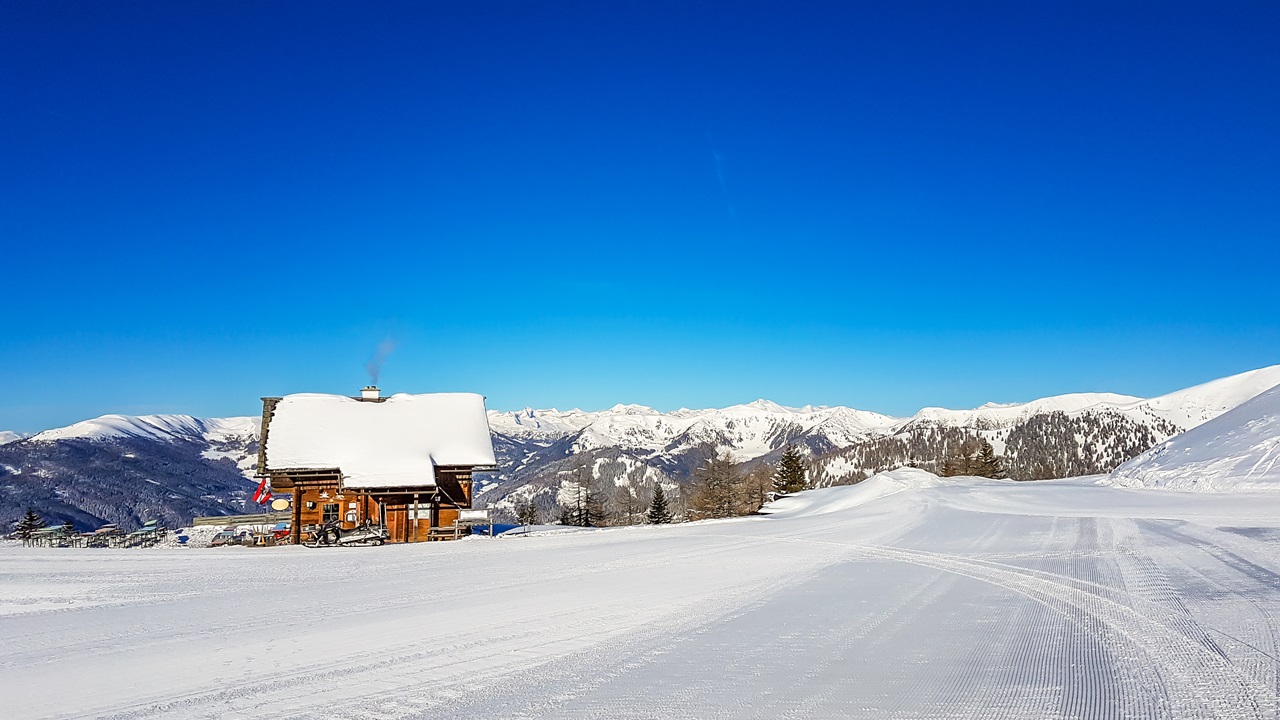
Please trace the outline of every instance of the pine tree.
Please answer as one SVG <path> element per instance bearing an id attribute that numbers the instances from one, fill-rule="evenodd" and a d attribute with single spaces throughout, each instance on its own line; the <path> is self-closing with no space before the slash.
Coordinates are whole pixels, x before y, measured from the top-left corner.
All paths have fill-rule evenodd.
<path id="1" fill-rule="evenodd" d="M 941 476 L 946 477 L 975 475 L 978 468 L 976 456 L 982 446 L 976 437 L 968 436 L 959 442 L 952 445 L 950 452 L 943 462 Z"/>
<path id="2" fill-rule="evenodd" d="M 29 542 L 36 531 L 45 527 L 47 524 L 32 508 L 28 508 L 23 517 L 14 524 L 14 531 L 13 536 L 25 542 Z"/>
<path id="3" fill-rule="evenodd" d="M 971 474 L 989 478 L 1007 478 L 1001 459 L 995 452 L 990 442 L 984 439 L 976 456 Z"/>
<path id="4" fill-rule="evenodd" d="M 76 534 L 74 525 L 71 520 L 65 520 L 61 527 L 63 535 L 68 536 L 72 536 Z"/>
<path id="5" fill-rule="evenodd" d="M 539 521 L 539 511 L 532 497 L 525 498 L 527 499 L 517 501 L 514 509 L 517 522 L 524 526 L 537 525 Z"/>
<path id="6" fill-rule="evenodd" d="M 672 516 L 668 507 L 664 491 L 661 483 L 655 483 L 655 486 L 650 506 L 647 514 L 646 519 L 649 524 L 670 524 L 672 521 Z"/>
<path id="7" fill-rule="evenodd" d="M 779 460 L 774 478 L 774 491 L 785 494 L 798 492 L 806 489 L 806 470 L 803 458 L 796 446 L 789 446 Z"/>

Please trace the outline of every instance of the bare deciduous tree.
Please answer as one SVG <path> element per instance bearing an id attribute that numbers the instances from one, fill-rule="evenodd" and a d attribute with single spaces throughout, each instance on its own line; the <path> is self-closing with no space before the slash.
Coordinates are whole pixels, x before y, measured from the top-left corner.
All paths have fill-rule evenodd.
<path id="1" fill-rule="evenodd" d="M 734 517 L 741 514 L 741 494 L 742 476 L 734 466 L 731 454 L 726 451 L 718 454 L 694 472 L 695 486 L 692 501 L 692 506 L 689 511 L 690 519 L 698 520 L 702 519 Z"/>

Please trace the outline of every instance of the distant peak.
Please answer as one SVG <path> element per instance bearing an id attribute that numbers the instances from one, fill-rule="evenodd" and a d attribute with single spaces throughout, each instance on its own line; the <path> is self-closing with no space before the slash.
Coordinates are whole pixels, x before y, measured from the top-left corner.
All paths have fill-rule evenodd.
<path id="1" fill-rule="evenodd" d="M 637 404 L 627 404 L 619 403 L 610 408 L 606 412 L 614 414 L 657 414 L 657 411 L 649 407 Z"/>

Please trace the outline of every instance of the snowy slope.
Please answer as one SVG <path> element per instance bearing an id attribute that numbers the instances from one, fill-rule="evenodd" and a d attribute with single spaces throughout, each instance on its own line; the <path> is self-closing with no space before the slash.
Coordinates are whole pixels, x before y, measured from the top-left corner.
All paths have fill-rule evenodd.
<path id="1" fill-rule="evenodd" d="M 159 442 L 193 442 L 203 445 L 202 456 L 210 460 L 229 459 L 235 463 L 244 477 L 253 479 L 256 469 L 256 445 L 259 435 L 260 417 L 198 418 L 187 415 L 168 414 L 133 416 L 110 414 L 61 428 L 43 431 L 28 439 L 33 443 L 50 443 L 69 440 L 97 442 L 141 439 Z"/>
<path id="2" fill-rule="evenodd" d="M 260 718 L 407 720 L 414 718 L 795 718 L 1032 720 L 1090 718 L 1273 720 L 1280 715 L 1276 658 L 1280 656 L 1280 557 L 1280 496 L 1198 495 L 1112 488 L 1077 480 L 1025 483 L 949 479 L 899 472 L 856 486 L 801 493 L 769 517 L 329 551 L 292 547 L 86 551 L 0 546 L 0 688 L 6 718 Z"/>
<path id="3" fill-rule="evenodd" d="M 941 478 L 929 472 L 914 468 L 900 468 L 895 470 L 879 473 L 856 485 L 816 489 L 782 497 L 767 504 L 760 510 L 761 514 L 779 517 L 803 517 L 845 511 L 873 501 L 907 490 L 922 490 L 955 483 L 959 480 Z"/>
<path id="4" fill-rule="evenodd" d="M 1116 485 L 1210 492 L 1280 490 L 1280 384 L 1273 388 L 1210 420 L 1153 448 L 1115 470 L 1108 480 Z M 1222 403 L 1220 395 L 1206 402 L 1181 407 L 1206 412 L 1216 411 Z M 1210 394 L 1198 393 L 1197 400 L 1204 400 Z"/>
<path id="5" fill-rule="evenodd" d="M 1164 418 L 1184 429 L 1190 429 L 1215 418 L 1268 390 L 1280 384 L 1280 364 L 1216 380 L 1138 403 L 1139 409 L 1152 415 Z"/>
<path id="6" fill-rule="evenodd" d="M 24 436 L 12 431 L 0 431 L 0 445 L 18 441 L 24 438 Z"/>
<path id="7" fill-rule="evenodd" d="M 1126 407 L 1142 402 L 1141 398 L 1109 393 L 1075 393 L 1039 399 L 1025 403 L 1011 403 L 1005 404 L 989 403 L 972 410 L 953 410 L 931 407 L 923 409 L 913 416 L 899 423 L 897 429 L 924 422 L 928 422 L 953 427 L 991 429 L 1007 427 L 1037 414 L 1053 412 L 1077 413 L 1093 409 Z"/>
<path id="8" fill-rule="evenodd" d="M 972 410 L 949 410 L 938 408 L 926 408 L 899 424 L 898 429 L 922 422 L 930 422 L 946 426 L 980 429 L 993 429 L 1009 427 L 1035 415 L 1056 412 L 1074 416 L 1091 413 L 1114 413 L 1138 422 L 1165 421 L 1180 431 L 1189 429 L 1214 418 L 1280 383 L 1280 364 L 1230 376 L 1150 399 L 1107 393 L 1077 393 L 1012 404 L 988 404 Z"/>
<path id="9" fill-rule="evenodd" d="M 183 440 L 196 440 L 216 442 L 226 442 L 240 438 L 257 438 L 259 419 L 254 417 L 242 417 L 203 419 L 187 415 L 153 415 L 131 416 L 110 414 L 61 428 L 46 430 L 31 437 L 33 442 L 50 442 L 60 440 L 84 440 L 97 441 L 122 438 L 139 438 L 164 441 Z"/>

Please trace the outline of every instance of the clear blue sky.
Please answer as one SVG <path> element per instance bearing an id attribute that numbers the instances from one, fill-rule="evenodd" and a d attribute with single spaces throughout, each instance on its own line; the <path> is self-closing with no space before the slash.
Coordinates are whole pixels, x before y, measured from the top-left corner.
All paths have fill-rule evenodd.
<path id="1" fill-rule="evenodd" d="M 765 397 L 786 404 L 844 404 L 903 416 L 926 404 L 960 407 L 1090 389 L 1151 395 L 1280 361 L 1280 5 L 1269 3 L 708 3 L 71 2 L 19 0 L 0 5 L 0 428 L 29 432 L 105 413 L 256 414 L 260 396 L 303 391 L 353 392 L 367 381 L 364 364 L 387 337 L 396 341 L 380 382 L 388 391 L 478 391 L 495 407 L 720 406 Z"/>

